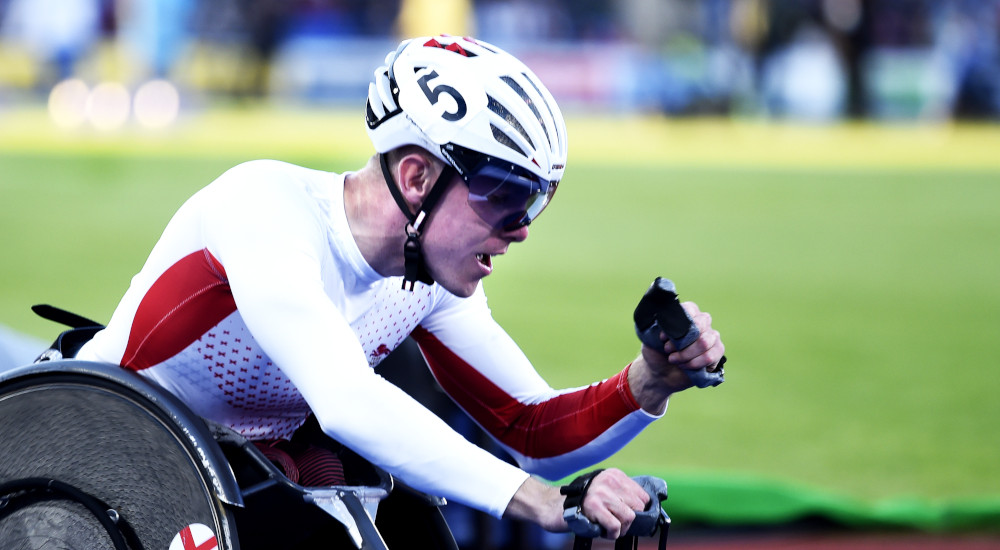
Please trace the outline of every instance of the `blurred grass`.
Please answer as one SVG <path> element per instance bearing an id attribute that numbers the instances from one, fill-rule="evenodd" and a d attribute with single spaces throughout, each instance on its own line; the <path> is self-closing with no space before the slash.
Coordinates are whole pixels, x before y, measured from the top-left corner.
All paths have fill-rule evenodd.
<path id="1" fill-rule="evenodd" d="M 683 296 L 711 312 L 728 345 L 727 383 L 715 389 L 688 391 L 673 398 L 668 415 L 608 463 L 639 473 L 753 475 L 821 488 L 864 499 L 906 496 L 938 500 L 997 495 L 1000 484 L 1000 380 L 992 366 L 1000 324 L 1000 215 L 1000 129 L 991 126 L 803 127 L 724 121 L 667 121 L 655 118 L 577 117 L 570 119 L 571 159 L 558 199 L 532 229 L 532 238 L 501 259 L 486 284 L 495 314 L 554 386 L 581 385 L 621 369 L 638 351 L 630 320 L 634 304 L 656 274 L 673 278 Z M 62 133 L 49 128 L 42 112 L 0 112 L 0 274 L 0 323 L 49 340 L 59 328 L 32 316 L 29 305 L 46 301 L 105 321 L 169 217 L 187 196 L 239 161 L 265 156 L 337 171 L 359 168 L 370 151 L 360 119 L 340 113 L 245 111 L 213 111 L 190 117 L 165 135 Z"/>

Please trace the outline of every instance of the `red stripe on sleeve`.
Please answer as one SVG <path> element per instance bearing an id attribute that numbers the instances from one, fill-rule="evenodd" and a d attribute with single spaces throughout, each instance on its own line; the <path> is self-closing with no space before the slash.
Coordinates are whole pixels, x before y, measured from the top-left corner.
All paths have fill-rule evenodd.
<path id="1" fill-rule="evenodd" d="M 485 429 L 501 442 L 525 456 L 537 459 L 558 456 L 584 446 L 626 416 L 639 408 L 627 385 L 627 368 L 610 379 L 574 392 L 560 395 L 542 403 L 532 405 L 519 402 L 454 353 L 432 334 L 419 326 L 412 335 L 421 348 L 434 375 L 443 389 Z"/>
<path id="2" fill-rule="evenodd" d="M 177 354 L 237 309 L 223 267 L 207 250 L 203 249 L 184 257 L 169 268 L 154 282 L 141 301 L 132 324 L 127 345 L 122 361 L 122 366 L 135 370 L 141 370 L 157 364 Z"/>

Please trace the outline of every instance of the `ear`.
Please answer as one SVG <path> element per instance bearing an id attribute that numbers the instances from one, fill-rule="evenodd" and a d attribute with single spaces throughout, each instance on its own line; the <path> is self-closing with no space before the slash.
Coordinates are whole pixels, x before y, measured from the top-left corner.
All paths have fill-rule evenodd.
<path id="1" fill-rule="evenodd" d="M 400 189 L 405 200 L 411 207 L 411 212 L 416 212 L 424 202 L 435 182 L 441 170 L 441 166 L 432 160 L 429 155 L 421 154 L 417 152 L 412 152 L 403 156 L 396 165 L 395 174 Z"/>

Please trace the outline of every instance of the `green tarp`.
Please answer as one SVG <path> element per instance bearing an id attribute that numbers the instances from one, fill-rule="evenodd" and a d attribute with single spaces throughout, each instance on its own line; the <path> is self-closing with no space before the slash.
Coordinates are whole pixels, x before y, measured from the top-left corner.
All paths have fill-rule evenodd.
<path id="1" fill-rule="evenodd" d="M 875 502 L 870 502 L 776 481 L 746 477 L 668 476 L 669 498 L 664 504 L 675 525 L 734 525 L 747 526 L 784 524 L 808 520 L 824 520 L 843 527 L 859 529 L 910 529 L 934 532 L 1000 530 L 1000 496 L 942 502 L 910 498 L 893 498 Z"/>

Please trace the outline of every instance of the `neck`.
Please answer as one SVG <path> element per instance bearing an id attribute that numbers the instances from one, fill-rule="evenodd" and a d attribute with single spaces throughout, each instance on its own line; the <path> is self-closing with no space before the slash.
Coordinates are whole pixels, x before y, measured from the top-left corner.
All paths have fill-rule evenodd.
<path id="1" fill-rule="evenodd" d="M 349 175 L 345 180 L 344 200 L 346 213 L 351 232 L 363 256 L 370 266 L 383 276 L 399 276 L 404 274 L 404 265 L 402 252 L 405 239 L 404 230 L 407 220 L 394 201 L 383 179 L 377 157 L 371 158 L 364 168 L 357 172 Z"/>

